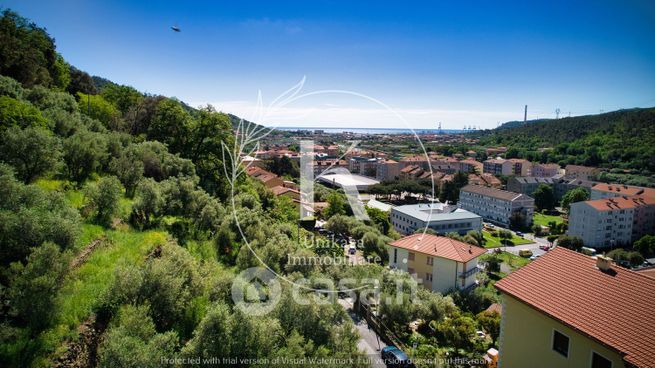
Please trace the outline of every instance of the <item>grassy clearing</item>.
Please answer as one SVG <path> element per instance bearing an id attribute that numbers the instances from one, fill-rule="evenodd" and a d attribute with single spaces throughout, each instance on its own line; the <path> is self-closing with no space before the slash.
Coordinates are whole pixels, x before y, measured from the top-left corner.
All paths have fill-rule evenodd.
<path id="1" fill-rule="evenodd" d="M 498 237 L 493 235 L 485 230 L 483 230 L 482 232 L 485 240 L 484 248 L 495 248 L 504 246 L 506 245 L 501 243 L 501 239 Z M 532 241 L 519 237 L 513 234 L 512 238 L 509 243 L 508 246 L 520 245 L 533 243 Z"/>
<path id="2" fill-rule="evenodd" d="M 554 222 L 558 224 L 562 223 L 564 221 L 562 217 L 560 216 L 551 215 L 547 215 L 539 213 L 535 213 L 533 217 L 533 221 L 535 225 L 536 224 L 543 226 L 548 226 L 549 221 L 550 222 Z"/>
<path id="3" fill-rule="evenodd" d="M 93 308 L 110 285 L 115 269 L 121 265 L 138 264 L 143 263 L 147 254 L 156 246 L 165 243 L 167 239 L 167 233 L 160 231 L 137 232 L 131 230 L 127 231 L 106 231 L 108 242 L 94 251 L 87 261 L 77 269 L 73 271 L 65 281 L 60 291 L 56 301 L 58 313 L 56 324 L 40 336 L 44 353 L 41 357 L 55 351 L 61 344 L 63 340 L 69 338 L 74 339 L 77 335 L 77 328 L 92 312 Z M 95 225 L 84 225 L 85 230 L 82 238 L 92 239 L 99 234 Z M 48 365 L 43 357 L 44 361 L 35 362 L 37 366 Z"/>
<path id="4" fill-rule="evenodd" d="M 506 264 L 513 270 L 520 268 L 530 263 L 529 259 L 518 256 L 508 252 L 502 252 L 495 255 Z M 479 260 L 484 261 L 493 255 L 488 253 L 481 256 Z"/>

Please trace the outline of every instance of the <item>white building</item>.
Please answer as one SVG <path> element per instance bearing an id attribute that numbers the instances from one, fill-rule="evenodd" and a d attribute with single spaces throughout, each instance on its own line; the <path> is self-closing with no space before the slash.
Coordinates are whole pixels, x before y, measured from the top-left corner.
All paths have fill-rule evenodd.
<path id="1" fill-rule="evenodd" d="M 601 248 L 627 245 L 647 234 L 655 234 L 655 198 L 638 197 L 615 197 L 572 203 L 569 218 L 569 226 L 567 234 L 581 238 L 585 246 Z"/>
<path id="2" fill-rule="evenodd" d="M 452 289 L 466 289 L 476 284 L 476 275 L 479 270 L 478 265 L 478 257 L 486 253 L 485 249 L 448 238 L 426 234 L 416 234 L 391 242 L 388 247 L 390 267 L 412 274 L 424 287 L 435 292 L 444 293 Z"/>
<path id="3" fill-rule="evenodd" d="M 399 206 L 392 208 L 390 217 L 392 225 L 397 232 L 407 235 L 428 227 L 440 234 L 446 234 L 452 232 L 463 234 L 471 230 L 481 231 L 482 227 L 482 218 L 474 213 L 452 206 L 447 205 L 440 203 L 428 203 L 426 204 L 420 204 Z"/>
<path id="4" fill-rule="evenodd" d="M 486 221 L 505 227 L 509 227 L 513 216 L 520 216 L 523 220 L 524 225 L 528 226 L 531 225 L 534 211 L 534 199 L 524 194 L 506 191 L 493 188 L 475 185 L 467 185 L 461 189 L 458 204 L 459 208 L 472 212 L 480 216 Z"/>

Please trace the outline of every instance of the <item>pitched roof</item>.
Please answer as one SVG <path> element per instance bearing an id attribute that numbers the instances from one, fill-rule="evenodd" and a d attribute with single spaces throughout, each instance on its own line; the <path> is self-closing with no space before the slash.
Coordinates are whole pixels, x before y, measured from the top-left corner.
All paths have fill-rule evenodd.
<path id="1" fill-rule="evenodd" d="M 445 237 L 428 234 L 424 234 L 420 233 L 411 235 L 400 239 L 389 244 L 392 246 L 402 248 L 436 257 L 448 259 L 458 262 L 467 262 L 487 252 L 486 249 L 475 246 Z"/>
<path id="2" fill-rule="evenodd" d="M 502 190 L 484 186 L 468 184 L 461 189 L 461 191 L 466 192 L 470 192 L 482 195 L 499 199 L 504 200 L 510 201 L 522 196 L 531 198 L 519 193 L 507 191 Z"/>
<path id="3" fill-rule="evenodd" d="M 592 190 L 618 194 L 618 195 L 629 196 L 641 195 L 655 198 L 655 189 L 651 188 L 646 188 L 631 186 L 615 184 L 598 183 L 592 187 Z"/>
<path id="4" fill-rule="evenodd" d="M 618 197 L 586 201 L 584 203 L 592 207 L 598 211 L 608 211 L 626 209 L 630 209 L 650 205 L 655 205 L 655 198 L 651 198 L 639 196 L 633 197 Z"/>
<path id="5" fill-rule="evenodd" d="M 655 367 L 655 314 L 653 310 L 655 303 L 655 280 L 639 273 L 613 265 L 609 272 L 603 272 L 598 269 L 594 258 L 561 247 L 557 247 L 530 264 L 512 273 L 495 284 L 496 288 L 613 349 L 624 355 L 624 361 L 639 367 Z"/>

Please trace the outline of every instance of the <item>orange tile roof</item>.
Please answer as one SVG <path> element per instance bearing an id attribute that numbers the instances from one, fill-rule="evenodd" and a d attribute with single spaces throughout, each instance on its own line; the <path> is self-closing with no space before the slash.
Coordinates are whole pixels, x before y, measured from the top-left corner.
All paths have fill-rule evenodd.
<path id="1" fill-rule="evenodd" d="M 495 284 L 496 288 L 611 348 L 623 355 L 625 361 L 638 367 L 655 367 L 655 280 L 639 273 L 613 265 L 610 272 L 603 272 L 596 268 L 596 259 L 561 247 L 557 247 L 530 264 L 512 273 Z"/>
<path id="2" fill-rule="evenodd" d="M 445 237 L 419 233 L 415 234 L 399 239 L 389 244 L 394 247 L 402 248 L 436 257 L 446 258 L 458 262 L 467 262 L 481 255 L 486 253 L 486 249 L 465 243 Z"/>
<path id="3" fill-rule="evenodd" d="M 651 198 L 639 196 L 633 197 L 617 197 L 605 199 L 592 200 L 583 202 L 599 211 L 607 211 L 636 208 L 643 206 L 651 205 L 655 205 L 655 198 Z"/>
<path id="4" fill-rule="evenodd" d="M 620 195 L 628 196 L 643 195 L 649 197 L 655 198 L 655 188 L 646 188 L 630 186 L 617 184 L 612 184 L 600 183 L 593 186 L 591 190 L 604 191 L 602 192 L 614 193 Z"/>
<path id="5" fill-rule="evenodd" d="M 650 268 L 645 268 L 637 270 L 635 271 L 637 272 L 644 275 L 652 278 L 655 279 L 655 267 L 648 267 Z"/>

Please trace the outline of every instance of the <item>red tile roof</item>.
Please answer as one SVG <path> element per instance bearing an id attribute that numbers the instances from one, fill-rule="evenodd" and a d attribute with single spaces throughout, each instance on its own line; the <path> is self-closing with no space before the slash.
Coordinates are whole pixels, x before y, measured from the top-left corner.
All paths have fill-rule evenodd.
<path id="1" fill-rule="evenodd" d="M 399 239 L 389 244 L 394 247 L 402 248 L 436 257 L 446 258 L 458 262 L 467 262 L 485 253 L 486 249 L 465 243 L 445 237 L 428 234 L 415 234 Z"/>
<path id="2" fill-rule="evenodd" d="M 530 264 L 512 273 L 495 284 L 496 288 L 613 349 L 623 355 L 625 361 L 638 367 L 655 367 L 655 280 L 639 273 L 613 265 L 610 272 L 603 272 L 598 269 L 594 258 L 561 247 L 557 247 Z"/>
<path id="3" fill-rule="evenodd" d="M 599 183 L 593 186 L 592 190 L 600 191 L 610 193 L 614 193 L 618 195 L 627 196 L 631 196 L 640 195 L 648 197 L 655 198 L 655 188 L 646 188 L 614 184 Z"/>
<path id="4" fill-rule="evenodd" d="M 626 209 L 630 209 L 650 205 L 655 205 L 655 198 L 651 198 L 645 197 L 638 196 L 634 197 L 617 197 L 605 199 L 592 200 L 583 202 L 599 211 L 608 211 Z"/>

